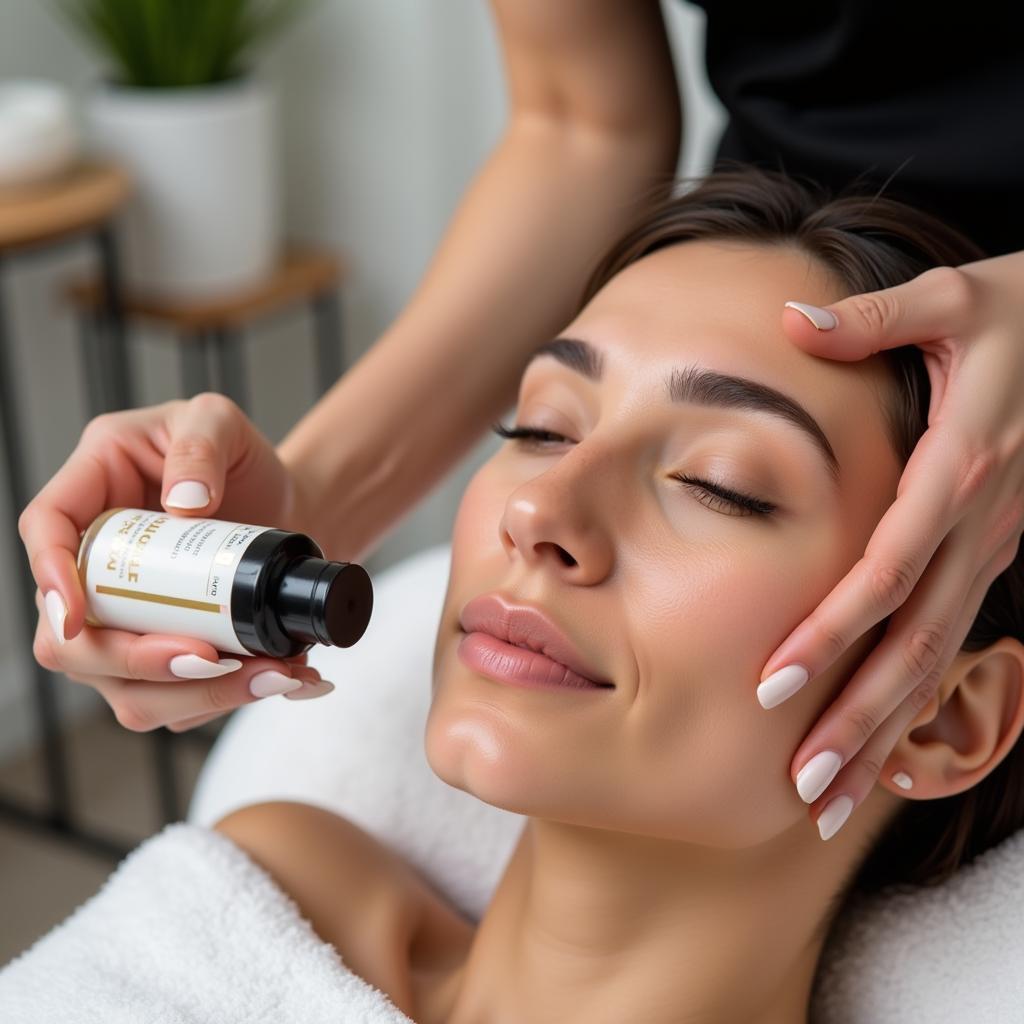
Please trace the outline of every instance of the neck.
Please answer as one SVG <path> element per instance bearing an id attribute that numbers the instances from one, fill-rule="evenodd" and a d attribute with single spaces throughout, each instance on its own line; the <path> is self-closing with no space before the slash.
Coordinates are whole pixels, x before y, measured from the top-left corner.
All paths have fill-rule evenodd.
<path id="1" fill-rule="evenodd" d="M 854 833 L 822 843 L 812 823 L 804 819 L 766 844 L 742 850 L 713 849 L 667 840 L 530 818 L 475 935 L 465 962 L 449 980 L 444 996 L 449 1024 L 501 1024 L 526 1020 L 539 1024 L 641 1020 L 653 1024 L 690 1020 L 713 1024 L 742 1020 L 748 1024 L 805 1024 L 811 987 L 823 940 L 823 919 L 829 904 L 859 853 Z"/>

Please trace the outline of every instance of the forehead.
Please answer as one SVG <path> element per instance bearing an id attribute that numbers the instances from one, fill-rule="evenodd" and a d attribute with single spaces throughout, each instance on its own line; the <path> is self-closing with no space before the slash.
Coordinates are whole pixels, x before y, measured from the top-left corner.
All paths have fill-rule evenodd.
<path id="1" fill-rule="evenodd" d="M 893 388 L 881 356 L 846 363 L 812 355 L 794 345 L 781 329 L 784 304 L 789 299 L 825 305 L 846 295 L 827 271 L 810 256 L 791 246 L 718 241 L 692 241 L 660 249 L 625 268 L 601 289 L 563 333 L 584 339 L 605 351 L 605 376 L 610 384 L 628 378 L 631 386 L 663 394 L 663 379 L 671 369 L 687 362 L 755 380 L 786 393 L 804 405 L 826 432 L 842 465 L 848 465 L 858 449 L 858 436 L 890 447 L 882 413 L 882 400 Z"/>

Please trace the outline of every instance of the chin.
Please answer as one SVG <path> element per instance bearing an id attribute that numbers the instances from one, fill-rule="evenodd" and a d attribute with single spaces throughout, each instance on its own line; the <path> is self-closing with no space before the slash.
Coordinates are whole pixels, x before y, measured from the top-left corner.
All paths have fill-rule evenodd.
<path id="1" fill-rule="evenodd" d="M 510 721 L 497 702 L 466 698 L 453 702 L 444 698 L 443 683 L 437 683 L 426 725 L 424 741 L 426 758 L 433 772 L 447 784 L 464 791 L 487 803 L 517 813 L 526 814 L 534 812 L 528 795 L 537 788 L 522 764 L 522 753 L 512 733 Z"/>
<path id="2" fill-rule="evenodd" d="M 440 676 L 438 680 L 425 729 L 424 744 L 426 759 L 432 771 L 444 782 L 492 806 L 520 815 L 600 828 L 608 827 L 616 809 L 609 802 L 607 790 L 596 786 L 579 768 L 574 759 L 566 766 L 558 750 L 553 751 L 546 732 L 523 730 L 498 697 L 490 698 L 453 693 L 460 681 Z"/>

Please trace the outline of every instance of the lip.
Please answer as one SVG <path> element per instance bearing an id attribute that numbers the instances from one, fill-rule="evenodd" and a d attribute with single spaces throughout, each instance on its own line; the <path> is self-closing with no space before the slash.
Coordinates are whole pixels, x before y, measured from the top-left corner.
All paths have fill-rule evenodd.
<path id="1" fill-rule="evenodd" d="M 463 608 L 460 617 L 460 625 L 466 633 L 482 632 L 518 649 L 522 645 L 578 675 L 588 682 L 601 687 L 613 688 L 614 684 L 593 667 L 566 634 L 545 612 L 533 605 L 513 602 L 503 595 L 493 592 L 473 598 Z"/>

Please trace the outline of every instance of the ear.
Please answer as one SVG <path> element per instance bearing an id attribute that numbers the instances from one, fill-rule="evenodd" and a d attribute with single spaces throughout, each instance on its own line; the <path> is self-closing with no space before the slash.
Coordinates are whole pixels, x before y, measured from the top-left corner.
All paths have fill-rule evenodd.
<path id="1" fill-rule="evenodd" d="M 1017 742 L 1024 728 L 1024 646 L 1015 638 L 1004 637 L 980 651 L 958 653 L 933 698 L 908 727 L 885 763 L 878 783 L 898 796 L 920 799 L 933 799 L 953 795 L 973 787 L 993 770 Z M 892 773 L 902 771 L 912 777 L 912 787 L 907 791 L 892 781 Z"/>

